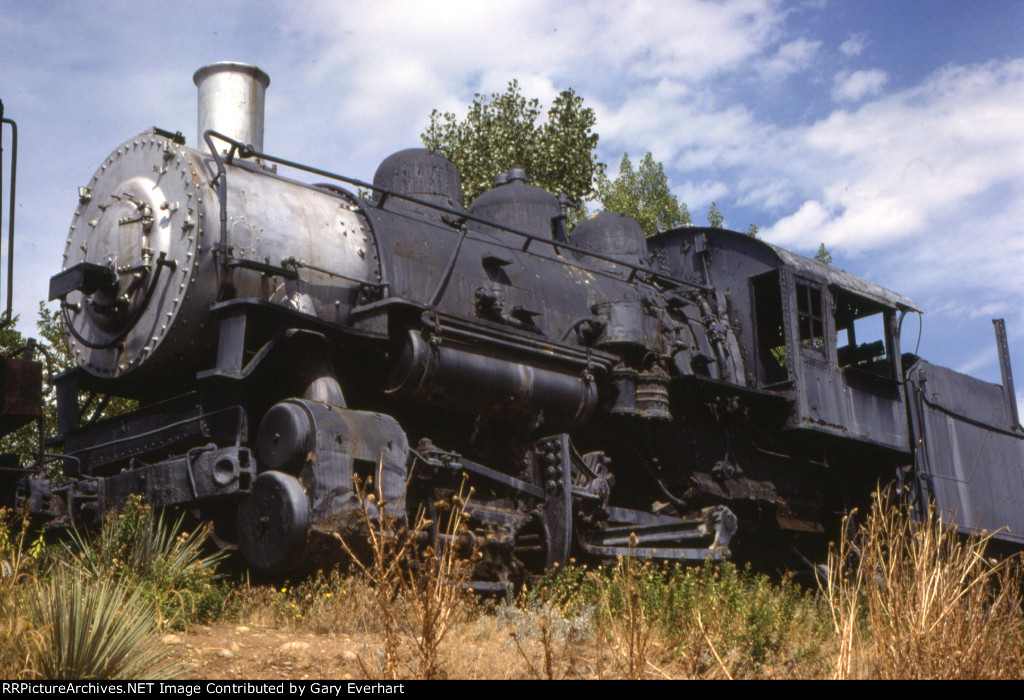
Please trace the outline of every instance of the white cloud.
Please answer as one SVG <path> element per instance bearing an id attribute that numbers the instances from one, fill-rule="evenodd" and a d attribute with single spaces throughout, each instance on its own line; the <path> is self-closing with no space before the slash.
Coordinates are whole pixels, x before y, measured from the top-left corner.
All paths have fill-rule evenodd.
<path id="1" fill-rule="evenodd" d="M 811 64 L 821 45 L 821 41 L 812 41 L 804 38 L 800 38 L 781 45 L 773 56 L 761 62 L 758 67 L 759 72 L 767 79 L 777 80 L 807 69 Z"/>
<path id="2" fill-rule="evenodd" d="M 379 144 L 388 143 L 400 147 L 415 141 L 433 107 L 461 114 L 474 93 L 501 92 L 509 80 L 517 77 L 526 95 L 539 97 L 546 106 L 561 89 L 572 87 L 598 109 L 601 141 L 619 151 L 659 151 L 657 139 L 647 140 L 649 112 L 624 123 L 632 104 L 652 104 L 660 111 L 674 111 L 665 104 L 732 71 L 748 71 L 761 56 L 776 54 L 786 15 L 775 0 L 682 1 L 667 3 L 639 0 L 625 8 L 614 0 L 556 5 L 540 0 L 509 0 L 498 5 L 464 1 L 439 5 L 391 0 L 369 4 L 304 1 L 296 2 L 279 29 L 293 47 L 306 47 L 317 59 L 312 63 L 299 52 L 290 59 L 302 67 L 303 79 L 281 87 L 273 98 L 290 105 L 315 93 L 319 108 L 290 116 L 289 147 L 296 153 L 324 153 L 317 139 L 325 112 L 349 133 L 374 135 L 344 144 L 347 152 L 335 155 L 364 169 L 386 154 Z M 806 47 L 798 42 L 780 52 L 779 60 L 794 65 L 805 59 Z M 637 132 L 615 144 L 616 136 L 638 126 Z"/>
<path id="3" fill-rule="evenodd" d="M 797 211 L 778 220 L 770 229 L 773 240 L 784 244 L 794 242 L 798 240 L 812 238 L 835 214 L 818 200 L 809 200 L 802 203 Z"/>
<path id="4" fill-rule="evenodd" d="M 823 240 L 843 267 L 853 266 L 855 273 L 909 295 L 929 311 L 925 339 L 938 344 L 950 364 L 997 373 L 992 359 L 954 358 L 952 346 L 975 347 L 990 336 L 985 319 L 1004 314 L 1011 327 L 1024 325 L 1024 287 L 1019 280 L 1024 264 L 1024 238 L 1020 234 L 1020 222 L 1024 220 L 1024 139 L 1018 127 L 1024 120 L 1024 59 L 939 69 L 919 85 L 864 104 L 854 110 L 838 110 L 811 125 L 788 130 L 785 149 L 771 158 L 774 171 L 765 183 L 784 179 L 799 196 L 776 223 L 762 229 L 767 240 L 809 252 Z M 746 172 L 758 171 L 758 163 L 751 162 Z M 921 350 L 925 355 L 936 352 L 934 345 Z"/>
<path id="5" fill-rule="evenodd" d="M 857 34 L 851 34 L 848 39 L 841 44 L 839 48 L 842 53 L 849 57 L 859 56 L 866 46 L 867 40 L 866 35 L 862 33 Z"/>
<path id="6" fill-rule="evenodd" d="M 702 226 L 707 224 L 706 215 L 711 203 L 721 199 L 729 193 L 730 189 L 727 184 L 720 182 L 687 182 L 677 188 L 675 193 L 681 202 L 685 202 L 688 206 L 694 225 Z"/>
<path id="7" fill-rule="evenodd" d="M 764 48 L 784 17 L 769 0 L 736 0 L 716 4 L 687 0 L 668 4 L 641 0 L 630 4 L 627 10 L 613 0 L 558 6 L 539 0 L 509 0 L 503 3 L 453 2 L 441 6 L 392 1 L 358 5 L 301 1 L 287 30 L 315 40 L 324 50 L 318 62 L 321 71 L 333 71 L 344 65 L 423 65 L 453 85 L 478 80 L 497 69 L 502 83 L 512 76 L 592 73 L 610 78 L 628 73 L 650 83 L 664 78 L 698 80 L 741 64 Z M 472 89 L 497 87 L 479 84 Z"/>
<path id="8" fill-rule="evenodd" d="M 889 77 L 885 71 L 878 69 L 856 71 L 852 73 L 840 72 L 835 76 L 832 94 L 833 98 L 838 101 L 859 101 L 866 97 L 877 95 L 888 81 Z"/>
<path id="9" fill-rule="evenodd" d="M 737 184 L 738 195 L 737 199 L 739 204 L 757 209 L 775 210 L 779 209 L 792 200 L 793 194 L 792 187 L 781 179 L 767 182 L 757 178 L 747 176 L 740 178 Z"/>
<path id="10" fill-rule="evenodd" d="M 765 127 L 757 123 L 752 113 L 740 104 L 717 109 L 705 92 L 694 92 L 672 84 L 661 84 L 652 90 L 632 95 L 618 107 L 603 106 L 598 112 L 598 125 L 602 138 L 614 143 L 625 143 L 625 150 L 635 151 L 650 150 L 670 167 L 683 172 L 712 167 L 732 166 L 749 161 L 750 150 L 758 139 L 767 139 Z"/>

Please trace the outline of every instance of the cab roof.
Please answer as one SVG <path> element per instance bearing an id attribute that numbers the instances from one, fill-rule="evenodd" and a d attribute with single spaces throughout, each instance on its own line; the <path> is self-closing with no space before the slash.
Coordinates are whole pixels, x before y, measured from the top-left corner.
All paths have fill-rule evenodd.
<path id="1" fill-rule="evenodd" d="M 750 254 L 759 248 L 778 260 L 779 265 L 793 269 L 797 274 L 803 274 L 818 279 L 824 279 L 827 284 L 862 296 L 886 306 L 896 308 L 903 311 L 924 312 L 921 308 L 909 298 L 851 274 L 839 268 L 811 259 L 747 234 L 725 229 L 698 227 L 688 227 L 675 230 L 687 232 L 695 236 L 703 233 L 711 245 L 721 249 L 730 249 L 744 255 L 744 249 Z"/>

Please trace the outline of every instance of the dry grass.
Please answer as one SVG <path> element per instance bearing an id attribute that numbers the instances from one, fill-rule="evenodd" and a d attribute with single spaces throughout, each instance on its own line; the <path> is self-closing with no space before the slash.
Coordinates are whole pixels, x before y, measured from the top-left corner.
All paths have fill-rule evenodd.
<path id="1" fill-rule="evenodd" d="M 829 564 L 830 583 L 817 592 L 755 574 L 729 563 L 680 566 L 626 558 L 605 569 L 570 565 L 546 575 L 537 586 L 506 602 L 472 598 L 461 585 L 468 565 L 458 552 L 413 545 L 430 524 L 403 529 L 400 524 L 369 531 L 370 545 L 377 556 L 365 560 L 355 575 L 327 574 L 296 585 L 246 588 L 244 612 L 249 620 L 324 634 L 347 633 L 368 640 L 361 656 L 363 674 L 370 678 L 564 679 L 638 678 L 707 679 L 800 678 L 989 678 L 1024 676 L 1024 621 L 1019 603 L 1021 580 L 1012 565 L 985 557 L 986 539 L 966 540 L 944 529 L 933 512 L 917 523 L 906 510 L 886 508 L 880 499 L 859 528 L 836 549 Z M 462 520 L 462 502 L 456 499 L 440 528 L 457 542 Z"/>
<path id="2" fill-rule="evenodd" d="M 592 647 L 595 640 L 592 609 L 586 608 L 570 615 L 550 601 L 524 603 L 517 605 L 504 605 L 497 612 L 497 619 L 513 645 L 519 659 L 523 662 L 530 677 L 542 680 L 560 680 L 576 676 L 587 664 L 587 658 L 592 655 Z"/>
<path id="3" fill-rule="evenodd" d="M 276 585 L 257 585 L 247 582 L 236 584 L 233 597 L 229 604 L 233 609 L 232 619 L 247 625 L 298 630 L 324 635 L 366 633 L 380 634 L 379 617 L 374 612 L 376 607 L 375 592 L 363 576 L 346 574 L 336 569 L 329 572 L 320 572 L 309 578 L 296 582 L 284 581 Z"/>
<path id="4" fill-rule="evenodd" d="M 830 581 L 818 593 L 760 576 L 728 563 L 686 567 L 626 558 L 605 569 L 570 565 L 548 574 L 537 586 L 503 602 L 473 597 L 465 585 L 471 562 L 464 547 L 466 493 L 436 504 L 438 528 L 422 516 L 413 527 L 367 515 L 370 557 L 358 560 L 352 573 L 328 572 L 298 582 L 264 586 L 235 583 L 220 614 L 249 623 L 323 635 L 345 634 L 364 640 L 359 660 L 366 678 L 576 679 L 627 678 L 1017 678 L 1024 675 L 1024 620 L 1019 569 L 986 556 L 987 539 L 964 539 L 943 528 L 934 511 L 916 521 L 908 511 L 875 504 L 859 529 L 837 547 L 830 560 Z M 72 588 L 70 582 L 49 584 L 67 564 L 66 551 L 40 556 L 41 543 L 28 544 L 16 518 L 0 530 L 0 560 L 6 576 L 0 577 L 0 671 L 6 679 L 65 674 L 56 666 L 48 670 L 31 651 L 44 649 L 43 637 L 56 629 L 54 622 L 31 616 L 30 600 L 49 590 L 55 599 Z M 75 576 L 100 581 L 114 574 L 83 569 Z M 367 513 L 380 511 L 367 495 Z M 72 609 L 70 600 L 57 608 Z"/>
<path id="5" fill-rule="evenodd" d="M 421 510 L 411 528 L 366 489 L 372 484 L 358 485 L 356 491 L 361 504 L 370 555 L 368 563 L 363 561 L 348 542 L 339 539 L 369 585 L 383 642 L 382 659 L 359 659 L 363 672 L 369 677 L 381 677 L 392 680 L 410 676 L 419 679 L 439 679 L 448 677 L 443 644 L 455 625 L 472 607 L 472 595 L 467 586 L 475 553 L 465 553 L 462 545 L 467 529 L 466 505 L 473 492 L 464 481 L 460 492 L 434 504 L 436 523 Z"/>
<path id="6" fill-rule="evenodd" d="M 620 558 L 608 577 L 596 576 L 605 619 L 605 631 L 617 656 L 617 665 L 622 675 L 629 680 L 640 680 L 646 676 L 648 663 L 648 656 L 652 649 L 661 619 L 667 608 L 665 596 L 659 596 L 652 601 L 650 595 L 645 595 L 653 588 L 647 585 L 649 572 L 641 561 L 631 557 Z M 616 598 L 619 605 L 613 610 L 613 602 Z"/>
<path id="7" fill-rule="evenodd" d="M 509 627 L 518 655 L 527 661 L 528 673 L 535 678 L 729 678 L 822 677 L 826 672 L 831 637 L 822 602 L 788 582 L 776 583 L 727 563 L 688 567 L 624 558 L 608 569 L 593 569 L 571 566 L 547 576 L 540 586 L 499 616 Z"/>
<path id="8" fill-rule="evenodd" d="M 38 556 L 42 547 L 42 540 L 37 540 L 30 545 L 27 541 L 28 523 L 27 515 L 14 513 L 7 509 L 0 509 L 0 589 L 0 677 L 7 679 L 22 679 L 34 676 L 31 651 L 32 640 L 34 635 L 29 611 L 30 587 L 35 578 Z"/>
<path id="9" fill-rule="evenodd" d="M 951 679 L 976 678 L 1019 678 L 1024 672 L 1024 616 L 1020 607 L 1021 574 L 1008 560 L 996 561 L 985 556 L 990 537 L 963 538 L 945 526 L 933 508 L 917 520 L 909 509 L 885 507 L 879 495 L 854 541 L 842 544 L 831 556 L 828 596 L 835 633 L 840 642 L 832 677 Z"/>

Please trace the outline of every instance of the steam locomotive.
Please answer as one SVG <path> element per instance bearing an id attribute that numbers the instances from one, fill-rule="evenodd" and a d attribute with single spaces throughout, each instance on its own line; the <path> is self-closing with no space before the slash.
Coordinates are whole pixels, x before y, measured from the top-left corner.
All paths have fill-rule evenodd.
<path id="1" fill-rule="evenodd" d="M 503 586 L 575 556 L 601 559 L 622 555 L 698 561 L 727 555 L 785 561 L 818 557 L 846 511 L 865 500 L 880 481 L 893 481 L 912 502 L 932 500 L 964 531 L 997 530 L 1005 543 L 1024 543 L 1024 448 L 1002 332 L 1003 388 L 901 353 L 899 332 L 905 315 L 920 311 L 909 298 L 736 231 L 687 227 L 646 238 L 635 220 L 607 211 L 584 221 L 567 236 L 565 200 L 528 184 L 523 170 L 512 169 L 466 209 L 455 167 L 439 154 L 413 148 L 387 157 L 369 184 L 262 153 L 262 106 L 269 78 L 255 66 L 223 62 L 199 69 L 199 142 L 191 149 L 181 133 L 152 128 L 117 147 L 80 191 L 60 271 L 50 281 L 50 298 L 59 302 L 75 367 L 56 378 L 61 479 L 49 477 L 40 464 L 5 469 L 5 496 L 54 526 L 90 524 L 138 493 L 151 505 L 183 508 L 210 523 L 221 546 L 237 548 L 254 570 L 279 574 L 305 565 L 322 537 L 358 531 L 363 520 L 357 484 L 370 484 L 375 517 L 430 511 L 468 477 L 474 486 L 468 535 L 483 555 L 475 573 L 481 585 Z M 39 417 L 39 363 L 9 358 L 2 363 L 3 433 Z M 136 408 L 111 418 L 84 422 L 81 407 L 93 395 L 131 398 Z M 330 181 L 311 185 L 280 174 L 286 168 Z"/>

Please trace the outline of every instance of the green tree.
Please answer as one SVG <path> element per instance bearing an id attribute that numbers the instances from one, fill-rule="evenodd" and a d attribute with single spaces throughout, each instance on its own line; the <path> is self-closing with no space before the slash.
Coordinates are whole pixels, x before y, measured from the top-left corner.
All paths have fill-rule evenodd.
<path id="1" fill-rule="evenodd" d="M 64 333 L 63 324 L 60 311 L 47 309 L 44 303 L 40 301 L 39 308 L 39 317 L 36 324 L 38 332 L 41 338 L 40 342 L 49 356 L 52 372 L 58 373 L 71 368 L 75 363 Z"/>
<path id="2" fill-rule="evenodd" d="M 39 335 L 39 345 L 48 361 L 44 370 L 55 375 L 75 367 L 76 363 L 66 339 L 61 310 L 48 310 L 44 303 L 39 303 L 39 318 L 36 325 Z M 87 397 L 81 397 L 79 403 L 80 415 L 84 423 L 91 422 L 138 409 L 138 401 L 112 395 L 92 394 Z M 56 432 L 56 391 L 47 384 L 43 384 L 48 393 L 44 396 L 44 412 L 47 417 L 47 428 L 50 435 Z"/>
<path id="3" fill-rule="evenodd" d="M 635 171 L 628 154 L 623 154 L 618 175 L 613 182 L 603 173 L 598 175 L 597 196 L 605 210 L 630 216 L 639 222 L 647 236 L 691 223 L 690 215 L 685 204 L 681 204 L 670 191 L 662 163 L 655 161 L 651 152 L 647 152 Z"/>
<path id="4" fill-rule="evenodd" d="M 819 246 L 818 250 L 814 257 L 816 261 L 829 265 L 833 262 L 833 258 L 823 242 Z"/>
<path id="5" fill-rule="evenodd" d="M 710 228 L 723 228 L 724 216 L 718 208 L 716 203 L 713 201 L 707 214 L 707 218 Z"/>
<path id="6" fill-rule="evenodd" d="M 514 167 L 523 167 L 531 184 L 564 195 L 578 203 L 594 195 L 595 176 L 603 173 L 604 165 L 598 161 L 596 150 L 599 135 L 593 132 L 596 115 L 572 89 L 565 90 L 556 97 L 542 123 L 540 100 L 524 98 L 517 81 L 512 80 L 504 93 L 493 93 L 488 97 L 477 93 L 464 120 L 460 120 L 452 113 L 431 112 L 429 125 L 420 138 L 426 147 L 442 154 L 452 161 L 460 173 L 464 198 L 467 204 L 493 186 L 495 176 Z"/>
<path id="7" fill-rule="evenodd" d="M 755 239 L 759 239 L 759 228 L 754 224 L 750 224 L 746 233 L 750 236 Z"/>

